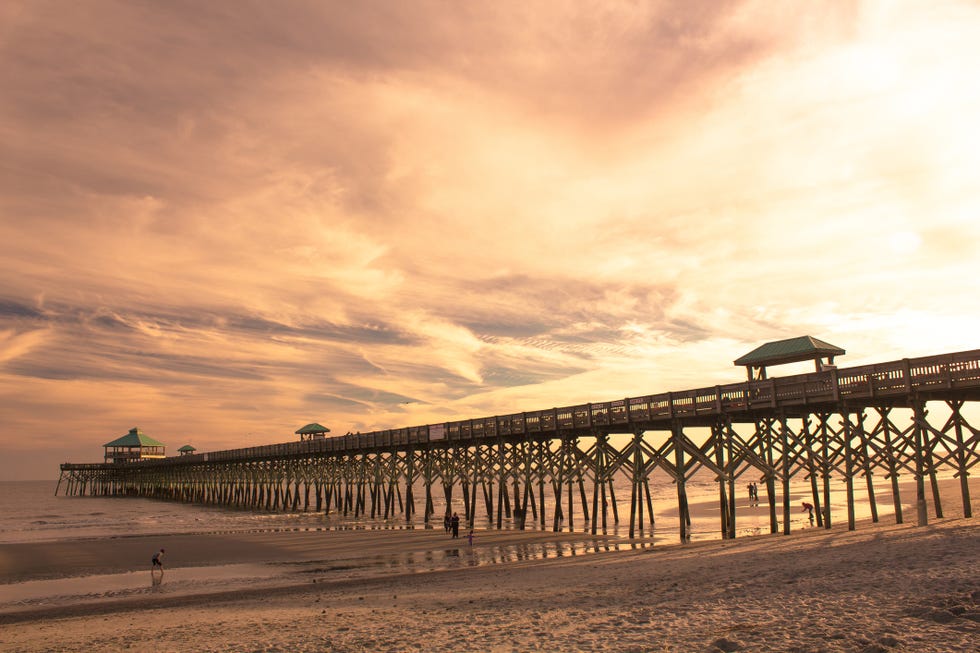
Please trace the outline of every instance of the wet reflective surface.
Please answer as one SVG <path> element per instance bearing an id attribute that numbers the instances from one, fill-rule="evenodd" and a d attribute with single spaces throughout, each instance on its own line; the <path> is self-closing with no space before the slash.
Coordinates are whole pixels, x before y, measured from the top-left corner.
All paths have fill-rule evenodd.
<path id="1" fill-rule="evenodd" d="M 299 567 L 300 573 L 313 575 L 324 581 L 346 578 L 373 576 L 391 573 L 417 573 L 464 567 L 473 567 L 581 556 L 605 552 L 648 549 L 654 545 L 647 543 L 623 542 L 539 542 L 485 546 L 471 545 L 464 538 L 449 546 L 420 553 L 388 554 L 347 559 L 283 565 Z"/>
<path id="2" fill-rule="evenodd" d="M 3 585 L 0 612 L 5 612 L 129 599 L 149 594 L 176 596 L 237 590 L 243 591 L 288 585 L 337 582 L 346 580 L 389 576 L 582 556 L 607 552 L 645 549 L 653 545 L 627 542 L 532 542 L 508 544 L 469 545 L 465 537 L 425 551 L 390 554 L 369 554 L 321 560 L 285 563 L 281 562 L 238 564 L 168 569 L 164 573 L 141 571 L 22 582 Z"/>

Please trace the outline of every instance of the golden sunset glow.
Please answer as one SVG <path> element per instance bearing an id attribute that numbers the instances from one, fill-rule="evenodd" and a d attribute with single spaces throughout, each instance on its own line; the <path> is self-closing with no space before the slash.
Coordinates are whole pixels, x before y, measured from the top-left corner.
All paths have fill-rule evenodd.
<path id="1" fill-rule="evenodd" d="M 0 9 L 0 440 L 0 479 L 54 478 L 58 463 L 98 461 L 103 444 L 138 426 L 174 451 L 187 442 L 204 451 L 292 440 L 295 428 L 316 420 L 338 433 L 413 425 L 713 385 L 743 378 L 731 361 L 766 341 L 809 334 L 846 349 L 843 366 L 978 348 L 980 240 L 980 7 L 971 2 L 710 3 L 337 3 L 327 2 L 158 4 L 11 2 Z"/>

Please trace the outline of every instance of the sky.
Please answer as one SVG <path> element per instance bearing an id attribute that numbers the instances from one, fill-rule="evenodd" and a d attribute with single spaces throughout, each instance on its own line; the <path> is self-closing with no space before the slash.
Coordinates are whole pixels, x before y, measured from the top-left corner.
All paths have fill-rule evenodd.
<path id="1" fill-rule="evenodd" d="M 0 480 L 55 479 L 61 462 L 98 462 L 104 445 L 136 426 L 174 450 L 186 443 L 207 451 L 295 440 L 294 430 L 315 420 L 338 434 L 520 412 L 741 381 L 746 375 L 732 361 L 765 342 L 808 334 L 845 349 L 840 367 L 980 348 L 978 257 L 980 250 L 980 3 L 944 0 L 902 1 L 473 2 L 14 1 L 0 6 Z"/>

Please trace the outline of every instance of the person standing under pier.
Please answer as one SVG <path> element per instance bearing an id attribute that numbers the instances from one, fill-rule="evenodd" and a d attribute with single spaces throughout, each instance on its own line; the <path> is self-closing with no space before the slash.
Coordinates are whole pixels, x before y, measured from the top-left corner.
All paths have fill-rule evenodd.
<path id="1" fill-rule="evenodd" d="M 151 575 L 158 567 L 162 576 L 163 572 L 163 568 L 162 559 L 165 553 L 165 549 L 161 548 L 158 552 L 154 553 L 151 560 Z"/>
<path id="2" fill-rule="evenodd" d="M 811 525 L 815 524 L 814 523 L 814 506 L 806 501 L 802 502 L 802 510 L 808 513 L 809 520 Z"/>

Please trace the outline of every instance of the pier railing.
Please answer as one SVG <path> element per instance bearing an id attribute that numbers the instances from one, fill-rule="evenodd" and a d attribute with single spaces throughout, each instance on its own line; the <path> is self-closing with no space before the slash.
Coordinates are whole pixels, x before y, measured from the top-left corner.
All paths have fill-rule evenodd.
<path id="1" fill-rule="evenodd" d="M 674 420 L 709 422 L 723 416 L 748 419 L 755 415 L 814 411 L 825 405 L 829 411 L 843 403 L 855 407 L 881 405 L 907 405 L 916 398 L 927 398 L 936 392 L 948 397 L 960 394 L 969 399 L 980 399 L 980 349 L 961 352 L 753 381 L 742 382 L 697 389 L 488 417 L 204 453 L 118 464 L 148 466 L 271 459 L 366 450 L 388 449 L 444 441 L 476 441 L 504 437 L 543 438 L 599 432 L 628 432 L 668 425 Z"/>
<path id="2" fill-rule="evenodd" d="M 919 524 L 926 523 L 926 484 L 931 486 L 935 516 L 942 517 L 939 474 L 948 471 L 958 478 L 964 517 L 973 516 L 969 471 L 980 463 L 980 430 L 969 423 L 980 401 L 980 350 L 962 352 L 688 390 L 489 417 L 133 462 L 62 465 L 58 489 L 64 481 L 66 496 L 139 496 L 263 510 L 309 510 L 311 492 L 316 510 L 355 518 L 388 519 L 400 512 L 409 523 L 416 513 L 416 489 L 425 493 L 420 513 L 427 524 L 437 511 L 434 495 L 445 494 L 445 511 L 455 510 L 453 488 L 462 487 L 464 516 L 472 528 L 480 494 L 489 522 L 500 528 L 513 514 L 520 529 L 526 526 L 529 505 L 537 527 L 544 528 L 550 510 L 553 530 L 573 529 L 576 486 L 586 527 L 594 534 L 619 520 L 615 495 L 617 481 L 630 485 L 629 536 L 644 532 L 644 518 L 653 525 L 652 472 L 665 473 L 676 489 L 680 541 L 690 540 L 690 516 L 685 484 L 701 470 L 718 484 L 721 536 L 736 537 L 736 485 L 742 478 L 765 487 L 770 532 L 789 532 L 793 512 L 791 483 L 803 481 L 817 526 L 832 527 L 832 481 L 844 481 L 849 530 L 856 525 L 855 485 L 863 477 L 872 519 L 877 520 L 876 476 L 889 484 L 896 524 L 904 519 L 899 477 L 908 474 L 915 482 L 915 507 Z M 930 405 L 942 404 L 930 420 Z M 591 506 L 585 485 L 592 486 Z"/>

